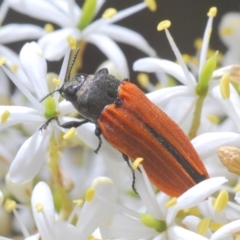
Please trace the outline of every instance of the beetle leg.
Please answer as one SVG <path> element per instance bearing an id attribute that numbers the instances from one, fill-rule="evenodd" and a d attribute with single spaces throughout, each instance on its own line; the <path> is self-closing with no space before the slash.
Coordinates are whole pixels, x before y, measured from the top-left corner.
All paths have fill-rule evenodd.
<path id="1" fill-rule="evenodd" d="M 123 153 L 122 154 L 122 155 L 124 159 L 127 163 L 131 171 L 133 176 L 132 187 L 133 190 L 137 195 L 138 193 L 135 187 L 135 183 L 136 179 L 135 172 L 131 165 L 130 166 L 130 162 L 128 156 Z"/>
<path id="2" fill-rule="evenodd" d="M 102 143 L 101 135 L 102 133 L 100 128 L 96 126 L 95 130 L 95 134 L 98 138 L 99 139 L 99 143 L 97 149 L 93 151 L 96 153 L 98 153 L 98 152 L 101 147 Z"/>
<path id="3" fill-rule="evenodd" d="M 50 118 L 41 126 L 39 130 L 41 130 L 41 131 L 46 129 L 49 124 L 52 120 L 56 120 L 57 124 L 62 127 L 64 128 L 68 128 L 66 129 L 73 127 L 77 128 L 77 127 L 81 126 L 81 125 L 86 123 L 90 121 L 88 119 L 81 121 L 71 121 L 61 124 L 59 121 L 57 116 L 53 116 L 55 117 Z"/>

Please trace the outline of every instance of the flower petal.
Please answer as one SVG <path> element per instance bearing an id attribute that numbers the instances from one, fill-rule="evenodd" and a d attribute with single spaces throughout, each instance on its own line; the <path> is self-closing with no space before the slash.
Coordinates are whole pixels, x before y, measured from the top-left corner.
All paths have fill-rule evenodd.
<path id="1" fill-rule="evenodd" d="M 20 149 L 17 154 L 10 167 L 9 173 L 9 177 L 12 181 L 17 183 L 22 184 L 34 178 L 40 169 L 46 159 L 47 152 L 47 148 L 50 136 L 50 128 L 49 128 L 43 132 L 37 130 L 32 137 L 25 141 Z"/>
<path id="2" fill-rule="evenodd" d="M 50 61 L 57 61 L 61 59 L 65 54 L 67 50 L 68 46 L 67 37 L 70 35 L 77 39 L 78 41 L 80 38 L 80 32 L 77 30 L 73 28 L 65 28 L 53 32 L 46 35 L 39 39 L 38 43 L 42 50 L 46 59 Z"/>
<path id="3" fill-rule="evenodd" d="M 108 36 L 116 41 L 117 41 L 128 44 L 137 48 L 152 57 L 156 56 L 156 52 L 148 43 L 143 37 L 143 36 L 135 31 L 131 30 L 127 28 L 115 25 L 106 25 L 100 28 L 96 31 L 100 33 Z"/>
<path id="4" fill-rule="evenodd" d="M 212 235 L 211 240 L 216 240 L 232 236 L 235 233 L 239 231 L 240 231 L 240 220 L 235 220 L 237 221 L 233 221 L 225 225 L 219 229 Z"/>
<path id="5" fill-rule="evenodd" d="M 7 24 L 9 25 L 2 26 L 0 32 L 0 43 L 3 44 L 19 41 L 27 39 L 37 39 L 44 35 L 45 33 L 44 29 L 40 27 L 30 24 Z"/>
<path id="6" fill-rule="evenodd" d="M 43 122 L 46 120 L 41 114 L 41 113 L 34 109 L 25 107 L 17 106 L 0 106 L 0 118 L 2 118 L 2 116 L 5 111 L 9 111 L 10 113 L 10 115 L 5 123 L 1 123 L 0 126 L 0 130 L 13 125 L 20 123 L 28 122 L 32 121 L 39 122 Z"/>
<path id="7" fill-rule="evenodd" d="M 198 153 L 201 158 L 201 159 L 205 159 L 215 154 L 217 149 L 222 146 L 239 146 L 240 136 L 239 134 L 230 132 L 215 132 L 213 133 L 206 133 L 198 136 L 191 141 Z"/>
<path id="8" fill-rule="evenodd" d="M 108 59 L 112 61 L 123 78 L 129 77 L 129 73 L 126 59 L 120 48 L 118 46 L 113 40 L 106 36 L 101 34 L 96 33 L 92 33 L 92 34 L 85 37 L 86 41 L 87 41 L 95 45 L 106 55 Z"/>
<path id="9" fill-rule="evenodd" d="M 188 81 L 188 80 L 185 75 L 181 66 L 180 65 L 168 60 L 159 59 L 155 58 L 144 58 L 137 60 L 133 65 L 133 70 L 136 71 L 154 72 L 160 72 L 162 71 L 174 77 L 178 80 L 183 84 L 187 86 L 192 87 L 193 84 L 196 85 L 196 81 L 193 75 L 189 72 L 190 75 L 192 80 L 190 84 Z"/>
<path id="10" fill-rule="evenodd" d="M 55 213 L 52 194 L 50 189 L 48 185 L 44 182 L 39 182 L 35 187 L 33 190 L 31 200 L 32 210 L 35 222 L 42 239 L 46 240 L 49 239 L 53 239 L 52 236 L 52 232 L 50 232 L 49 227 L 50 229 L 54 226 L 55 220 Z M 42 205 L 43 209 L 42 211 L 37 211 L 37 207 L 38 203 Z"/>
<path id="11" fill-rule="evenodd" d="M 35 90 L 35 94 L 37 95 L 38 100 L 40 100 L 45 96 L 48 94 L 48 89 L 46 80 L 47 68 L 46 60 L 42 57 L 41 53 L 42 53 L 40 48 L 37 43 L 33 42 L 29 43 L 26 43 L 21 50 L 20 55 L 20 59 L 21 63 L 26 75 L 27 75 L 29 80 L 31 81 L 33 86 Z"/>
<path id="12" fill-rule="evenodd" d="M 170 239 L 184 240 L 188 240 L 192 239 L 197 240 L 209 240 L 206 238 L 205 237 L 193 232 L 181 227 L 177 226 L 173 226 L 172 228 L 171 226 L 169 230 L 168 228 L 168 235 Z"/>
<path id="13" fill-rule="evenodd" d="M 175 217 L 178 211 L 185 208 L 190 208 L 196 205 L 204 200 L 208 197 L 213 193 L 219 189 L 221 185 L 228 181 L 225 177 L 214 177 L 216 178 L 211 178 L 203 181 L 194 186 L 188 190 L 179 197 L 177 199 L 177 204 L 170 208 L 166 220 L 168 224 L 171 224 Z"/>
<path id="14" fill-rule="evenodd" d="M 117 192 L 114 186 L 112 181 L 108 178 L 104 177 L 99 177 L 94 180 L 92 186 L 95 190 L 95 194 L 91 200 L 85 202 L 82 209 L 81 213 L 76 226 L 82 233 L 84 235 L 87 237 L 101 224 L 110 220 L 111 215 L 112 215 L 114 210 L 114 206 L 117 200 Z"/>
<path id="15" fill-rule="evenodd" d="M 16 11 L 34 18 L 39 19 L 45 21 L 49 21 L 57 24 L 62 27 L 67 26 L 71 26 L 72 24 L 72 20 L 69 16 L 68 11 L 68 2 L 62 0 L 56 1 L 51 1 L 33 0 L 35 1 L 27 0 L 8 0 L 8 5 L 13 9 Z M 79 8 L 77 4 L 75 2 L 75 8 Z"/>
<path id="16" fill-rule="evenodd" d="M 169 102 L 172 98 L 183 97 L 193 97 L 194 95 L 191 90 L 191 89 L 185 86 L 178 86 L 174 87 L 169 87 L 157 90 L 147 94 L 146 95 L 149 99 L 151 101 L 156 105 L 160 107 L 161 106 Z"/>

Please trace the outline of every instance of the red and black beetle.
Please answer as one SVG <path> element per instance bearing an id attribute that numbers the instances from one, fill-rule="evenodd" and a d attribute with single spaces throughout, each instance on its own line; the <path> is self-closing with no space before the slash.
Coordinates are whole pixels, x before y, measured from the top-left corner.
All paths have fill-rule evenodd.
<path id="1" fill-rule="evenodd" d="M 188 138 L 176 123 L 171 119 L 160 109 L 152 103 L 138 87 L 127 80 L 120 81 L 113 76 L 108 74 L 108 70 L 105 68 L 100 70 L 94 75 L 78 74 L 70 81 L 65 82 L 61 88 L 57 90 L 67 101 L 70 101 L 86 120 L 75 122 L 69 122 L 59 125 L 65 128 L 76 127 L 88 122 L 93 122 L 96 126 L 95 134 L 99 137 L 99 145 L 96 151 L 97 152 L 101 145 L 101 134 L 114 147 L 123 153 L 124 158 L 134 160 L 139 157 L 144 159 L 142 164 L 151 182 L 159 189 L 171 196 L 178 196 L 196 184 L 209 177 L 207 172 L 201 160 Z M 45 126 L 52 120 L 50 119 L 44 126 Z"/>

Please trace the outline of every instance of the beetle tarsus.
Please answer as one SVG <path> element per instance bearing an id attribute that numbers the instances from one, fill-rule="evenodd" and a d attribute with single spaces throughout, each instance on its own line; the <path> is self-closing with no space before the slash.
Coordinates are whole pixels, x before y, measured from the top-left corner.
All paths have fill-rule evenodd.
<path id="1" fill-rule="evenodd" d="M 56 120 L 59 124 L 58 119 L 58 118 L 59 117 L 55 116 L 50 118 L 38 129 L 42 132 L 44 129 L 45 131 L 51 121 L 54 120 Z"/>
<path id="2" fill-rule="evenodd" d="M 122 154 L 122 155 L 124 159 L 127 163 L 131 171 L 133 176 L 132 187 L 133 190 L 137 195 L 138 193 L 135 187 L 136 178 L 134 169 L 132 167 L 130 164 L 130 162 L 128 156 L 123 153 Z"/>
<path id="3" fill-rule="evenodd" d="M 96 150 L 93 151 L 97 154 L 100 148 L 101 148 L 102 142 L 101 135 L 102 133 L 100 128 L 98 127 L 96 127 L 95 131 L 95 135 L 98 137 L 99 141 L 99 142 L 98 146 Z"/>

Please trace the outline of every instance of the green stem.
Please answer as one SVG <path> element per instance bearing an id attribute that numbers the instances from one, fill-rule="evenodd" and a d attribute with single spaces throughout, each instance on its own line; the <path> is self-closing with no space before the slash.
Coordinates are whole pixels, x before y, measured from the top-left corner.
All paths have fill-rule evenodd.
<path id="1" fill-rule="evenodd" d="M 196 103 L 195 109 L 194 111 L 192 123 L 189 131 L 188 136 L 190 140 L 194 138 L 195 136 L 196 138 L 197 132 L 200 126 L 201 116 L 203 105 L 203 101 L 204 103 L 205 96 L 198 96 Z"/>
<path id="2" fill-rule="evenodd" d="M 61 154 L 59 150 L 59 146 L 54 136 L 52 136 L 50 141 L 49 148 L 49 165 L 52 175 L 52 187 L 54 200 L 54 204 L 56 208 L 61 214 L 62 218 L 65 219 L 68 217 L 72 210 L 72 202 L 69 198 L 66 190 L 64 187 L 62 176 L 59 164 L 59 161 L 61 157 Z"/>

